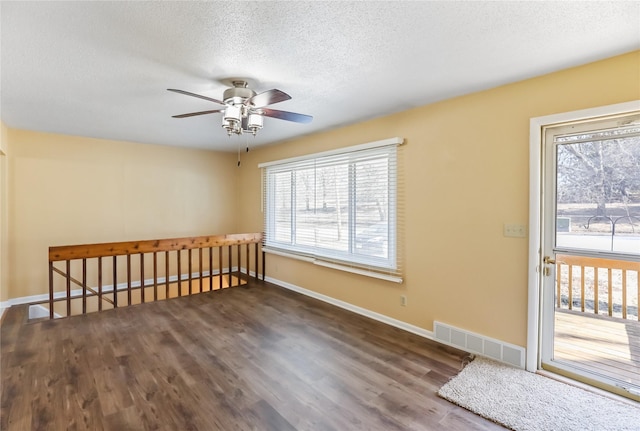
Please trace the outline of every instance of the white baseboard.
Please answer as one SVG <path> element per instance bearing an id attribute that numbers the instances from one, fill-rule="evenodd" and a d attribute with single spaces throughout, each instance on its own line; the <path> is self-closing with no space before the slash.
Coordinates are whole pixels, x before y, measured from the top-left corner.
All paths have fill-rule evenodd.
<path id="1" fill-rule="evenodd" d="M 37 305 L 31 305 L 29 308 L 29 319 L 48 318 L 49 318 L 49 309 L 44 307 L 44 306 L 35 304 Z M 62 316 L 57 313 L 54 313 L 54 317 L 59 318 Z"/>

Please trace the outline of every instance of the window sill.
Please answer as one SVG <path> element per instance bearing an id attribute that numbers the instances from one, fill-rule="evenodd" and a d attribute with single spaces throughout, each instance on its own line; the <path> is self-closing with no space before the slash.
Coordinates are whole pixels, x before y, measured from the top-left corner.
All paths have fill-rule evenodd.
<path id="1" fill-rule="evenodd" d="M 277 255 L 314 264 L 320 266 L 369 277 L 383 280 L 399 284 L 403 283 L 403 277 L 380 273 L 360 268 L 352 267 L 322 260 L 312 257 L 300 255 L 294 253 L 290 253 L 266 247 L 261 248 L 266 253 Z"/>

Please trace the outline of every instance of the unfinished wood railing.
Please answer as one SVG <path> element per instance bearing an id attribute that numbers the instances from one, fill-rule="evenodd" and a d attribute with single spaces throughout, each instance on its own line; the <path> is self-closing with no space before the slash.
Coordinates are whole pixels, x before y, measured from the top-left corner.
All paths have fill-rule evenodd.
<path id="1" fill-rule="evenodd" d="M 640 262 L 558 254 L 556 258 L 556 308 L 561 309 L 577 310 L 584 312 L 600 314 L 627 319 L 640 320 L 638 310 L 638 300 L 640 296 L 640 284 L 639 280 Z"/>
<path id="2" fill-rule="evenodd" d="M 246 284 L 252 276 L 258 281 L 261 267 L 262 281 L 265 277 L 265 255 L 260 249 L 262 238 L 261 233 L 247 233 L 209 236 L 49 247 L 49 318 L 63 317 L 159 300 Z M 72 284 L 80 289 L 72 290 Z"/>

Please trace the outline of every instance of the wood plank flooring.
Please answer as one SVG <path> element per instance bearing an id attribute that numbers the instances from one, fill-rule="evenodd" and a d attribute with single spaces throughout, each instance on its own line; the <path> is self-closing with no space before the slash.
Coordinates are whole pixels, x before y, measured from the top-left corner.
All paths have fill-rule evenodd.
<path id="1" fill-rule="evenodd" d="M 627 382 L 640 387 L 640 323 L 636 321 L 565 310 L 556 310 L 555 321 L 554 359 L 597 374 L 623 382 Z"/>
<path id="2" fill-rule="evenodd" d="M 495 430 L 501 427 L 437 397 L 437 389 L 458 372 L 465 353 L 267 283 L 250 285 L 53 321 L 26 323 L 26 306 L 8 309 L 0 327 L 1 378 L 2 388 L 0 428 L 5 431 L 21 430 L 342 430 Z"/>

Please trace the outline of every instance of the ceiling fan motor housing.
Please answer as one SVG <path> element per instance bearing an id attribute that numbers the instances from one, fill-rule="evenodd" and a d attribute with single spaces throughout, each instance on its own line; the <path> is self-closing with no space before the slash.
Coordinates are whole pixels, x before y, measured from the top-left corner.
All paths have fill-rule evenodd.
<path id="1" fill-rule="evenodd" d="M 226 89 L 223 94 L 223 100 L 225 104 L 245 104 L 246 101 L 256 95 L 255 91 L 247 88 L 247 83 L 244 81 L 233 81 L 234 87 Z"/>

